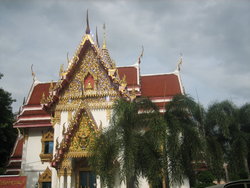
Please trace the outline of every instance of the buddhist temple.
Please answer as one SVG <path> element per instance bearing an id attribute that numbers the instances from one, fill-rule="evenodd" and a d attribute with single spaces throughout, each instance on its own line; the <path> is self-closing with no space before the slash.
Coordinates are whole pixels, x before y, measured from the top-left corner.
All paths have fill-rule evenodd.
<path id="1" fill-rule="evenodd" d="M 142 54 L 137 58 L 137 62 L 130 66 L 118 66 L 111 57 L 106 42 L 106 38 L 104 35 L 103 45 L 99 45 L 98 38 L 94 39 L 90 32 L 89 21 L 87 15 L 87 24 L 85 33 L 75 53 L 66 66 L 60 68 L 58 81 L 52 82 L 40 82 L 33 73 L 33 82 L 26 100 L 22 106 L 15 122 L 13 126 L 20 132 L 13 150 L 6 172 L 7 175 L 12 175 L 27 176 L 26 188 L 36 187 L 45 188 L 69 188 L 102 187 L 99 177 L 94 175 L 88 164 L 88 150 L 89 143 L 93 136 L 101 129 L 109 126 L 112 113 L 112 106 L 114 101 L 122 97 L 129 99 L 133 99 L 137 97 L 148 97 L 154 103 L 159 106 L 161 112 L 164 112 L 164 107 L 167 102 L 171 101 L 174 95 L 184 93 L 180 77 L 180 72 L 179 65 L 173 73 L 142 75 L 140 67 L 142 59 Z M 149 187 L 146 181 L 142 179 L 139 186 L 144 188 Z M 117 187 L 125 187 L 125 185 L 117 183 Z"/>

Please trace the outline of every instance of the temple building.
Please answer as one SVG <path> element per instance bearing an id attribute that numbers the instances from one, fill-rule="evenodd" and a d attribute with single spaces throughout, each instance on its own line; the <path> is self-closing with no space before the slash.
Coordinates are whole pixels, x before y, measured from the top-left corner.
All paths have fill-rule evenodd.
<path id="1" fill-rule="evenodd" d="M 65 69 L 61 66 L 59 73 L 59 80 L 55 82 L 42 82 L 38 81 L 33 72 L 33 83 L 25 102 L 22 106 L 14 126 L 20 131 L 7 168 L 6 174 L 11 175 L 27 176 L 27 188 L 37 187 L 44 188 L 70 188 L 101 187 L 100 178 L 96 177 L 88 165 L 88 147 L 95 134 L 102 129 L 109 126 L 112 113 L 112 106 L 114 101 L 122 97 L 129 99 L 133 99 L 137 97 L 147 97 L 151 99 L 153 103 L 159 106 L 161 112 L 164 112 L 164 107 L 166 103 L 170 101 L 174 95 L 184 93 L 180 77 L 179 66 L 173 73 L 160 74 L 142 75 L 140 70 L 141 54 L 135 64 L 130 66 L 119 67 L 111 58 L 104 38 L 101 47 L 98 42 L 98 38 L 94 39 L 91 35 L 87 16 L 86 31 L 73 57 L 68 60 L 68 64 Z M 149 186 L 146 181 L 142 179 L 140 183 L 141 187 L 145 188 Z M 125 187 L 125 185 L 121 185 L 117 184 L 117 187 Z"/>

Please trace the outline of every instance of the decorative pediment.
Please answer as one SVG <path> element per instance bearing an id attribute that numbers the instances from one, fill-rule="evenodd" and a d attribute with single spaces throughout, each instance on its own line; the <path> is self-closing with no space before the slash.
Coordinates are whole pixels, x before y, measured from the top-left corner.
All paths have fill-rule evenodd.
<path id="1" fill-rule="evenodd" d="M 42 141 L 53 141 L 53 139 L 54 135 L 53 130 L 51 130 L 42 134 Z"/>
<path id="2" fill-rule="evenodd" d="M 51 182 L 51 178 L 52 174 L 50 169 L 47 167 L 45 171 L 41 174 L 39 174 L 39 178 L 38 182 L 40 183 L 45 182 Z"/>
<path id="3" fill-rule="evenodd" d="M 94 98 L 110 96 L 111 101 L 121 95 L 129 98 L 129 93 L 126 89 L 126 85 L 123 80 L 120 79 L 114 62 L 110 57 L 107 49 L 100 49 L 89 34 L 86 34 L 83 39 L 74 56 L 69 62 L 67 69 L 65 71 L 61 66 L 60 71 L 60 79 L 50 90 L 50 95 L 47 97 L 43 97 L 41 103 L 44 104 L 45 110 L 53 106 L 56 108 L 62 104 L 68 106 L 72 106 L 72 100 L 79 99 Z M 79 105 L 79 100 L 75 102 Z M 69 100 L 71 104 L 68 105 Z"/>
<path id="4" fill-rule="evenodd" d="M 57 149 L 56 153 L 52 162 L 52 166 L 57 167 L 61 165 L 63 160 L 67 158 L 71 158 L 84 157 L 88 156 L 88 149 L 91 143 L 95 138 L 99 131 L 91 115 L 91 113 L 84 109 L 84 104 L 82 104 L 77 111 L 71 121 L 68 128 L 67 129 L 64 134 L 64 136 L 61 142 L 57 148 Z"/>

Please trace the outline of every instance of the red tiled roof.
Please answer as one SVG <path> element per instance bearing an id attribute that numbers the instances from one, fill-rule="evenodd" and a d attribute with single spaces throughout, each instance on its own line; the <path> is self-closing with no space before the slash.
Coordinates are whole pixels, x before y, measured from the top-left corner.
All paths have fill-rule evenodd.
<path id="1" fill-rule="evenodd" d="M 35 105 L 39 104 L 40 106 L 40 101 L 42 97 L 43 93 L 45 93 L 46 98 L 48 95 L 50 84 L 51 83 L 40 83 L 38 84 L 35 86 L 34 85 L 33 91 L 31 95 L 27 105 Z"/>
<path id="2" fill-rule="evenodd" d="M 8 171 L 4 174 L 9 175 L 19 175 L 20 171 L 21 170 L 10 171 L 6 170 Z"/>
<path id="3" fill-rule="evenodd" d="M 16 138 L 18 139 L 16 144 L 14 148 L 14 150 L 11 156 L 11 158 L 17 158 L 22 157 L 22 153 L 24 140 L 24 137 L 20 139 Z"/>
<path id="4" fill-rule="evenodd" d="M 173 96 L 181 93 L 181 87 L 179 81 L 178 76 L 174 74 L 163 74 L 161 75 L 153 75 L 141 76 L 141 86 L 142 96 L 151 97 L 162 97 Z"/>
<path id="5" fill-rule="evenodd" d="M 8 166 L 8 169 L 17 169 L 21 167 L 21 161 L 17 162 L 10 162 Z"/>
<path id="6" fill-rule="evenodd" d="M 50 116 L 46 111 L 42 109 L 42 107 L 40 103 L 43 93 L 44 93 L 46 98 L 48 96 L 49 92 L 50 83 L 37 83 L 33 88 L 26 103 L 22 108 L 22 112 L 20 114 L 17 119 L 17 121 L 14 125 L 14 127 L 38 127 L 51 126 L 50 120 Z M 49 119 L 44 120 L 47 116 Z"/>
<path id="7" fill-rule="evenodd" d="M 118 72 L 120 79 L 123 79 L 124 75 L 126 76 L 126 79 L 128 86 L 133 86 L 137 85 L 137 69 L 138 68 L 134 67 L 130 66 L 132 67 L 118 67 Z"/>
<path id="8" fill-rule="evenodd" d="M 20 171 L 21 167 L 21 162 L 23 147 L 24 141 L 24 137 L 20 136 L 18 136 L 11 155 L 9 161 L 9 162 L 6 168 L 6 175 L 18 175 Z"/>
<path id="9" fill-rule="evenodd" d="M 22 113 L 23 118 L 25 116 L 33 115 L 31 116 L 38 115 L 42 115 L 40 116 L 44 115 L 48 115 L 49 114 L 45 111 L 41 110 L 36 110 L 28 111 L 29 110 L 25 111 Z"/>

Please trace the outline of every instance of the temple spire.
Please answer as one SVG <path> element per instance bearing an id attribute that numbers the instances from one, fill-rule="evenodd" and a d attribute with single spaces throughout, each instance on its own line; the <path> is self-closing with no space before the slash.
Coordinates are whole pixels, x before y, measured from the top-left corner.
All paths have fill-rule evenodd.
<path id="1" fill-rule="evenodd" d="M 86 30 L 86 34 L 90 34 L 89 20 L 88 17 L 88 9 L 87 11 L 87 15 L 86 19 L 87 25 Z"/>
<path id="2" fill-rule="evenodd" d="M 105 32 L 106 28 L 105 23 L 103 26 L 104 33 L 103 34 L 103 44 L 102 48 L 105 49 L 106 49 L 106 30 Z"/>
<path id="3" fill-rule="evenodd" d="M 100 47 L 98 38 L 98 34 L 97 25 L 96 28 L 96 38 L 97 46 Z"/>

